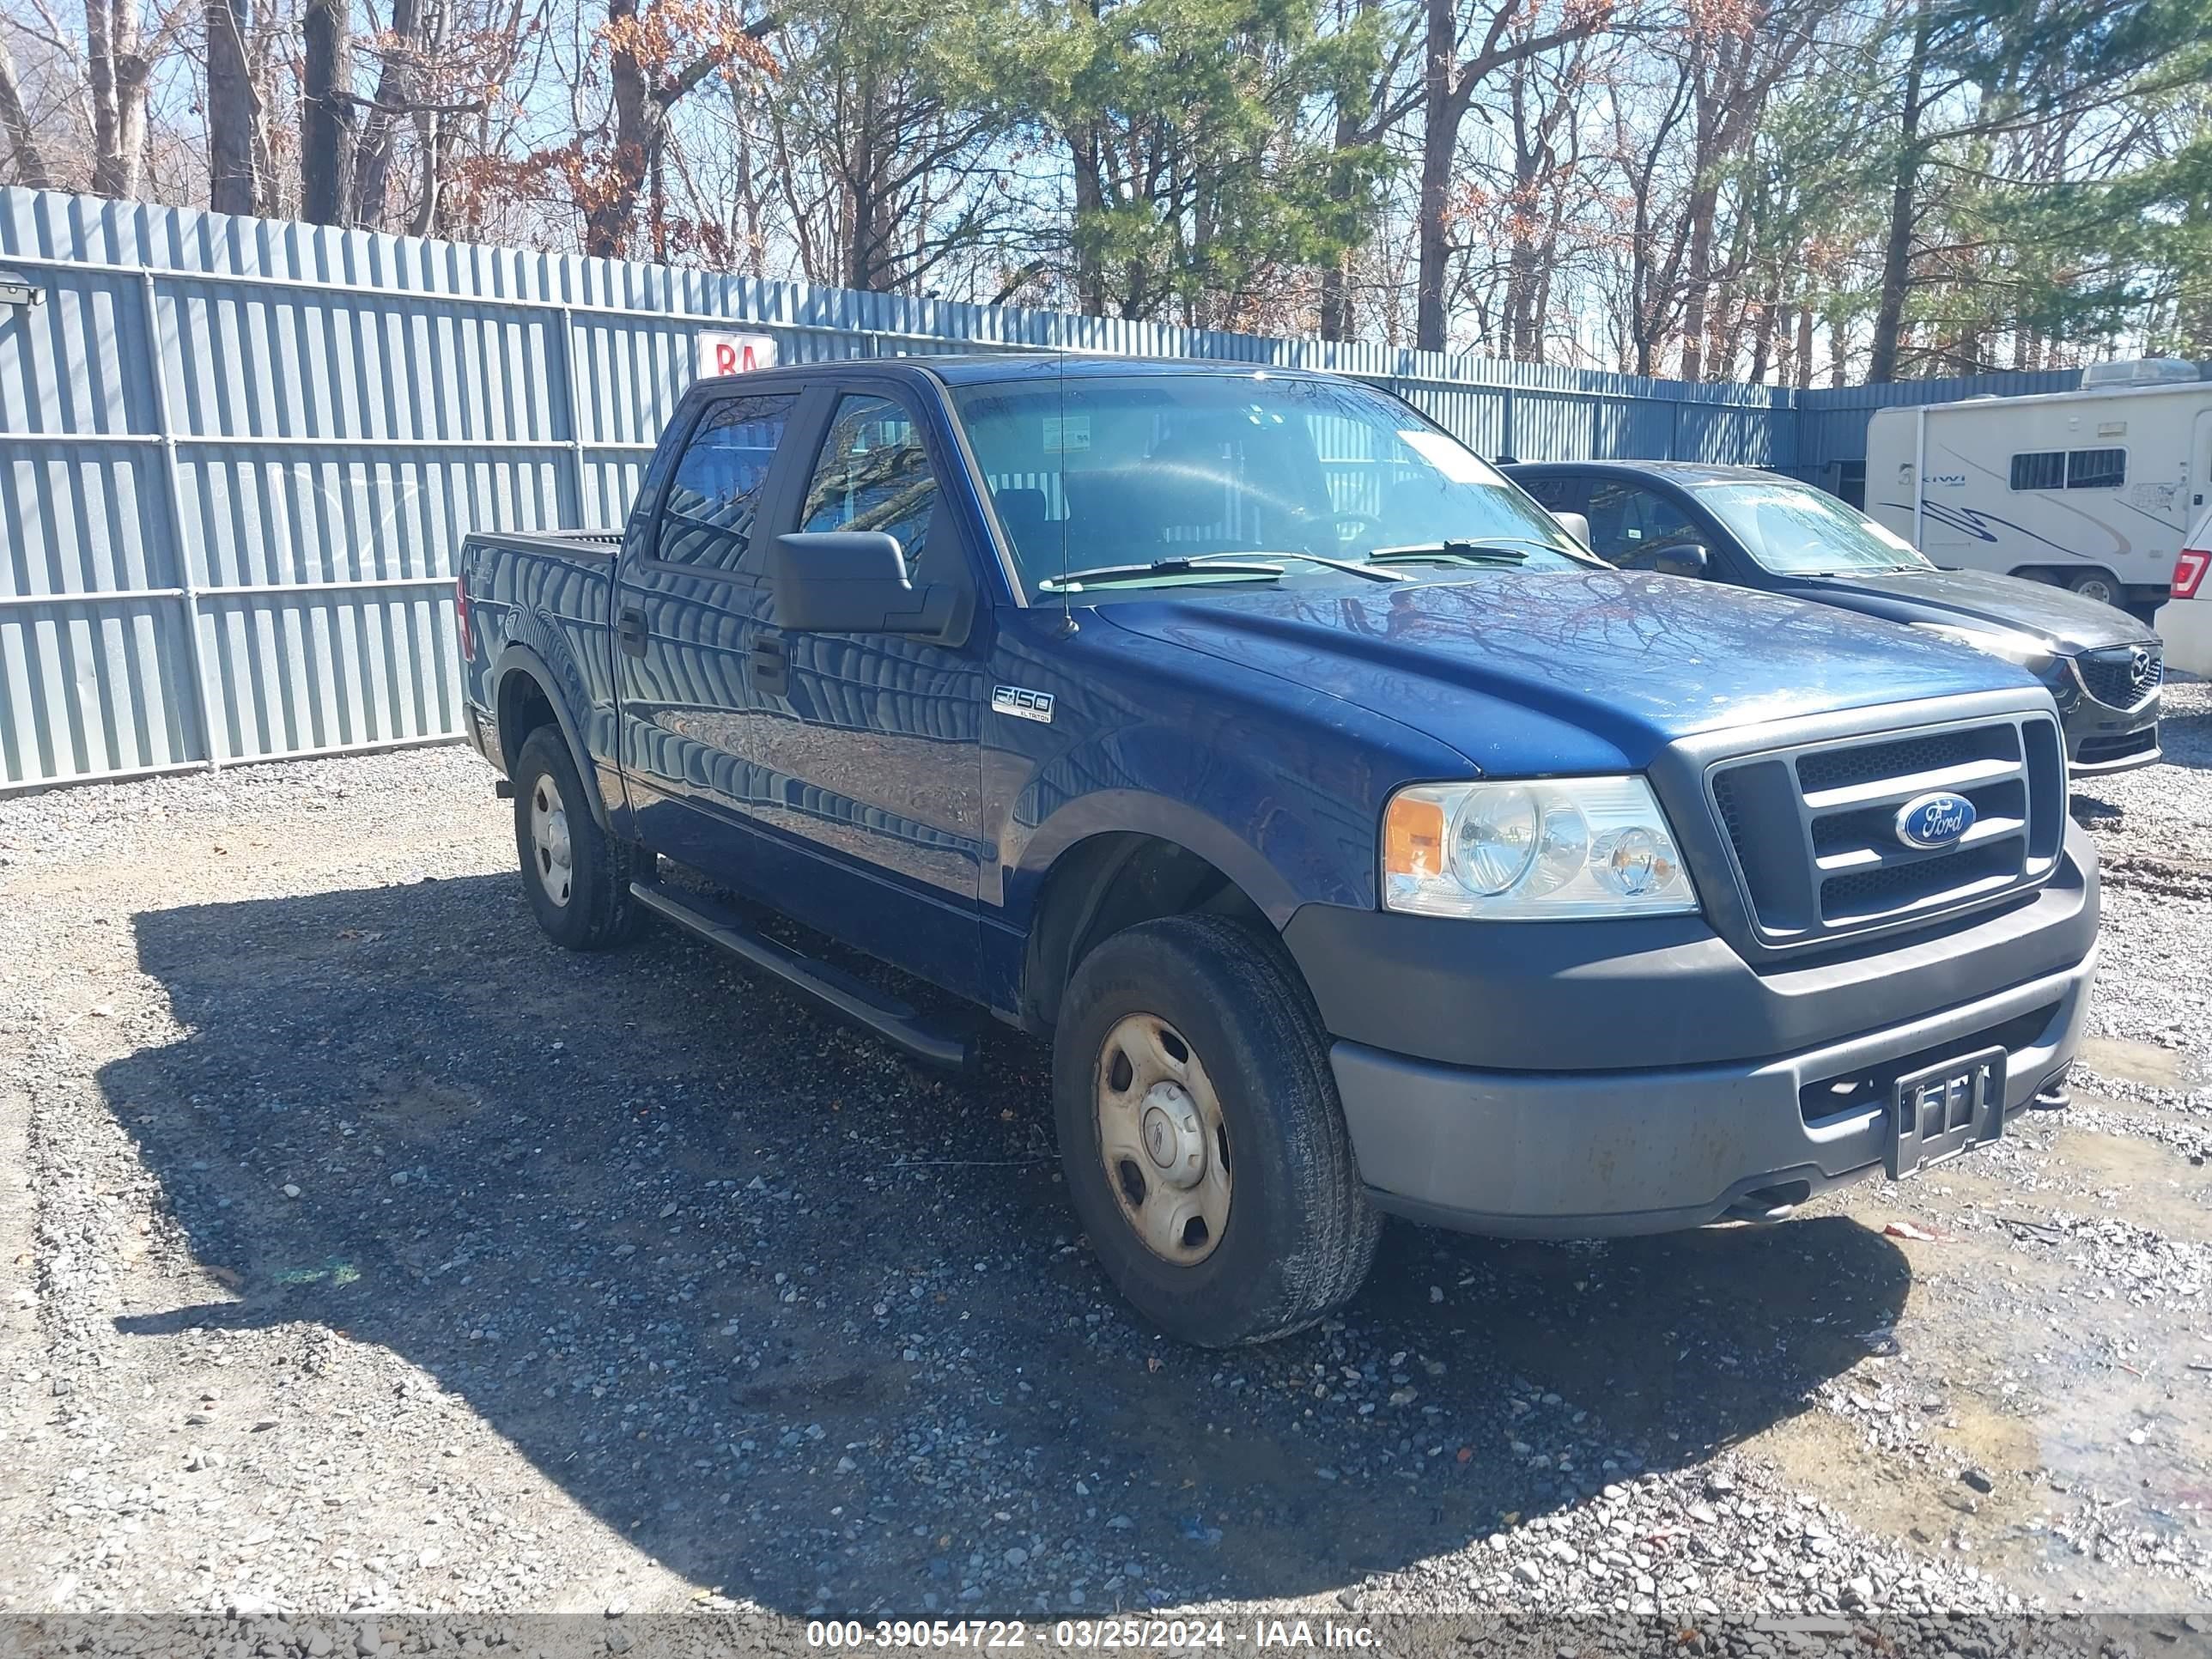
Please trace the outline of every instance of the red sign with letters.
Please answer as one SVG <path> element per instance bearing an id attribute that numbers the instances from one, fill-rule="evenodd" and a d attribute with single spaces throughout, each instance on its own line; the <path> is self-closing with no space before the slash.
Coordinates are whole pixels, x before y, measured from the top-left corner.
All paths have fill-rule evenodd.
<path id="1" fill-rule="evenodd" d="M 702 331 L 697 336 L 697 374 L 702 377 L 737 374 L 774 367 L 777 358 L 775 340 L 768 334 Z"/>

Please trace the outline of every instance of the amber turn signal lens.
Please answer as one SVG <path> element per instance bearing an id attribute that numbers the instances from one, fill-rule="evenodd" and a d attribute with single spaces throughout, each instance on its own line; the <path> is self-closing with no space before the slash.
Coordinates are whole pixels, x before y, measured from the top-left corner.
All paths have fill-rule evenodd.
<path id="1" fill-rule="evenodd" d="M 1445 817 L 1443 807 L 1435 801 L 1401 795 L 1389 803 L 1384 834 L 1386 875 L 1429 878 L 1443 872 Z"/>

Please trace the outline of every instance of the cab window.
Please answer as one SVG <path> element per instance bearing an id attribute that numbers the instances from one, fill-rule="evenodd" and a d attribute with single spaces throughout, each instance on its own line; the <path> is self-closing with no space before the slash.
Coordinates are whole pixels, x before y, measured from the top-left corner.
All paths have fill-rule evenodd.
<path id="1" fill-rule="evenodd" d="M 896 537 L 906 556 L 909 575 L 915 575 L 924 565 L 939 489 L 917 422 L 896 401 L 877 395 L 848 394 L 840 399 L 817 456 L 799 514 L 801 531 L 807 532 L 877 531 Z"/>
<path id="2" fill-rule="evenodd" d="M 1669 499 L 1650 489 L 1632 483 L 1601 480 L 1589 490 L 1586 515 L 1590 521 L 1593 550 L 1616 565 L 1633 562 L 1656 550 L 1703 539 L 1686 514 Z"/>
<path id="3" fill-rule="evenodd" d="M 659 562 L 722 573 L 737 570 L 750 544 L 755 516 L 775 453 L 797 396 L 789 393 L 726 398 L 711 405 L 696 425 L 675 469 L 664 499 L 655 554 Z"/>
<path id="4" fill-rule="evenodd" d="M 1587 513 L 1586 503 L 1592 483 L 1587 477 L 1570 475 L 1516 479 L 1530 495 L 1547 510 L 1555 514 L 1562 512 Z"/>

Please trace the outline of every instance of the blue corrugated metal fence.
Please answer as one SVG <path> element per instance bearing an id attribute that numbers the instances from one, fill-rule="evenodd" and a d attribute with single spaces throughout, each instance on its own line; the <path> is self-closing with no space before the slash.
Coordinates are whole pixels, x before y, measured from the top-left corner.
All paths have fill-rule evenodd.
<path id="1" fill-rule="evenodd" d="M 1704 385 L 844 291 L 615 261 L 409 240 L 20 190 L 0 191 L 0 260 L 43 290 L 44 304 L 0 312 L 0 507 L 9 545 L 0 574 L 0 788 L 398 745 L 459 732 L 450 585 L 453 554 L 468 531 L 617 523 L 654 440 L 691 375 L 699 331 L 733 325 L 774 335 L 783 362 L 991 348 L 1182 356 L 1337 369 L 1394 386 L 1483 453 L 1537 459 L 1626 455 L 1725 460 L 1801 470 L 1822 458 L 1801 448 L 1806 398 L 1769 387 Z"/>

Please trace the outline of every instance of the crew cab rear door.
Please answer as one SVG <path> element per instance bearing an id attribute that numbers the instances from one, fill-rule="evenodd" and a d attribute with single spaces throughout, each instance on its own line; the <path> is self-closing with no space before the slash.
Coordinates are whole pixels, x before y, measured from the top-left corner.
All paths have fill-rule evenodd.
<path id="1" fill-rule="evenodd" d="M 779 499 L 779 527 L 806 532 L 879 531 L 898 538 L 915 585 L 948 584 L 961 591 L 969 633 L 957 641 L 896 634 L 842 634 L 780 629 L 768 611 L 749 640 L 746 716 L 732 730 L 751 785 L 750 805 L 760 830 L 758 874 L 779 909 L 947 988 L 970 994 L 980 982 L 979 881 L 985 851 L 981 804 L 981 723 L 987 700 L 985 665 L 990 617 L 978 591 L 976 527 L 959 505 L 969 492 L 949 487 L 964 464 L 923 396 L 904 380 L 830 376 L 786 442 L 794 461 L 793 489 Z"/>
<path id="2" fill-rule="evenodd" d="M 686 406 L 672 465 L 656 465 L 642 491 L 623 550 L 615 598 L 615 654 L 621 691 L 618 747 L 637 836 L 646 844 L 734 887 L 753 866 L 749 801 L 761 786 L 749 770 L 758 746 L 744 731 L 752 714 L 748 655 L 767 606 L 757 547 L 800 465 L 781 452 L 811 396 L 800 385 L 787 381 L 754 388 L 737 386 Z"/>

